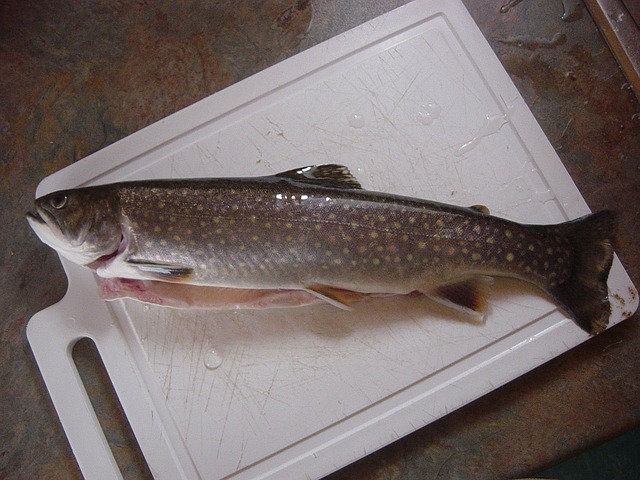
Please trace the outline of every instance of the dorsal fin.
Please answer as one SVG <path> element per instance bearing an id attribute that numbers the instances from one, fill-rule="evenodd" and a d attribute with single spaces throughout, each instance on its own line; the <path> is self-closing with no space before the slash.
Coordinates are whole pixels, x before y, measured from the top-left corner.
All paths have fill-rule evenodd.
<path id="1" fill-rule="evenodd" d="M 358 180 L 354 177 L 346 166 L 335 164 L 321 164 L 323 165 L 308 166 L 279 173 L 274 176 L 279 177 L 292 179 L 299 182 L 334 188 L 349 189 L 363 189 Z"/>

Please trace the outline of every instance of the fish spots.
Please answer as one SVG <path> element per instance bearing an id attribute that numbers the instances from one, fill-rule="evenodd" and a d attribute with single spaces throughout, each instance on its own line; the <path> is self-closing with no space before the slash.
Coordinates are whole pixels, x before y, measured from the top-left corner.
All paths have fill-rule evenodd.
<path id="1" fill-rule="evenodd" d="M 509 230 L 505 230 L 504 233 L 505 237 L 509 239 L 511 239 L 513 237 L 513 233 Z"/>
<path id="2" fill-rule="evenodd" d="M 482 230 L 480 226 L 481 225 L 475 224 L 473 228 L 473 232 L 477 234 L 480 234 Z"/>
<path id="3" fill-rule="evenodd" d="M 377 233 L 379 232 L 374 231 L 370 232 L 370 235 L 369 233 L 370 238 L 374 239 L 378 238 L 379 234 Z"/>
<path id="4" fill-rule="evenodd" d="M 162 230 L 163 229 L 159 226 L 155 226 L 153 230 L 156 233 L 160 233 Z"/>
<path id="5" fill-rule="evenodd" d="M 482 255 L 480 253 L 476 252 L 473 252 L 471 256 L 473 261 L 480 261 L 482 259 Z"/>
<path id="6" fill-rule="evenodd" d="M 505 256 L 505 258 L 508 262 L 512 262 L 514 259 L 515 258 L 513 253 L 512 252 L 508 252 Z M 505 233 L 506 235 L 506 232 Z"/>
<path id="7" fill-rule="evenodd" d="M 376 258 L 374 258 L 373 260 L 372 258 L 372 263 L 377 266 L 378 265 L 380 264 L 380 259 Z"/>

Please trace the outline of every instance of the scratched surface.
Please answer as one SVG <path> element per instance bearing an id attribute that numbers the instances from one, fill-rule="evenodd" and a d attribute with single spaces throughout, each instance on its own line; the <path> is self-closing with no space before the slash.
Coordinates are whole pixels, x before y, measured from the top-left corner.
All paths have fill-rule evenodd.
<path id="1" fill-rule="evenodd" d="M 37 242 L 22 218 L 38 181 L 49 174 L 118 139 L 272 63 L 370 19 L 404 2 L 316 2 L 309 32 L 310 11 L 297 11 L 297 2 L 272 3 L 268 14 L 256 15 L 255 2 L 220 2 L 220 9 L 203 14 L 198 2 L 152 6 L 146 2 L 118 2 L 100 10 L 100 2 L 75 2 L 74 12 L 42 2 L 2 2 L 0 47 L 3 93 L 0 103 L 0 134 L 2 166 L 3 267 L 9 275 L 2 275 L 2 361 L 0 406 L 5 414 L 0 430 L 0 475 L 4 478 L 81 478 L 24 336 L 24 327 L 29 316 L 63 296 L 66 281 L 55 254 Z M 335 474 L 332 478 L 486 478 L 530 476 L 544 466 L 639 425 L 637 402 L 639 384 L 638 315 L 531 373 Z M 640 186 L 636 160 L 639 154 L 638 104 L 581 1 L 514 2 L 485 0 L 465 2 L 592 208 L 619 208 L 622 227 L 618 247 L 622 259 L 637 284 L 639 243 L 637 197 Z M 200 359 L 187 357 L 184 345 L 193 345 L 194 332 L 203 332 L 202 348 L 223 347 L 216 332 L 197 329 L 195 318 L 184 333 L 164 331 L 181 339 L 173 354 L 199 378 L 206 376 Z M 137 478 L 131 443 L 118 432 L 117 412 L 105 407 L 106 433 L 116 455 L 124 456 L 124 478 Z M 359 326 L 329 323 L 295 328 L 290 338 L 310 338 L 320 346 L 334 334 L 342 344 Z M 171 384 L 210 399 L 207 391 L 197 389 L 179 374 L 167 376 L 168 363 L 153 365 L 159 383 L 175 399 Z M 165 344 L 152 348 L 154 335 L 143 336 L 146 351 L 159 360 L 170 351 Z M 483 124 L 485 112 L 454 146 L 472 140 Z M 278 374 L 256 382 L 276 390 L 283 387 Z M 241 340 L 254 325 L 242 321 L 235 327 Z M 365 185 L 374 186 L 381 178 L 363 171 Z M 299 369 L 309 371 L 321 362 L 307 359 Z M 227 357 L 222 357 L 219 371 L 230 371 Z M 290 327 L 283 319 L 273 319 L 270 326 Z M 327 394 L 316 401 L 337 402 Z M 174 408 L 181 421 L 188 415 Z M 501 15 L 500 5 L 511 4 Z"/>

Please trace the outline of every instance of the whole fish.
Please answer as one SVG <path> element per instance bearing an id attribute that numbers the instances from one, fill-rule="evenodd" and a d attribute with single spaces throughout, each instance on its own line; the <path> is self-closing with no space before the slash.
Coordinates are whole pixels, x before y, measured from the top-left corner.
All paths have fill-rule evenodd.
<path id="1" fill-rule="evenodd" d="M 424 200 L 364 190 L 344 165 L 321 165 L 300 168 L 267 177 L 133 181 L 55 192 L 35 200 L 35 210 L 27 214 L 28 221 L 41 240 L 72 261 L 93 268 L 104 279 L 127 279 L 141 289 L 156 282 L 175 283 L 177 295 L 186 285 L 275 292 L 302 291 L 340 307 L 349 308 L 353 301 L 367 295 L 420 293 L 470 313 L 485 316 L 488 291 L 494 276 L 517 278 L 539 287 L 554 299 L 578 325 L 593 335 L 605 329 L 610 315 L 607 282 L 613 256 L 612 238 L 616 227 L 615 215 L 608 210 L 558 225 L 525 225 L 490 215 L 484 207 L 460 207 Z"/>

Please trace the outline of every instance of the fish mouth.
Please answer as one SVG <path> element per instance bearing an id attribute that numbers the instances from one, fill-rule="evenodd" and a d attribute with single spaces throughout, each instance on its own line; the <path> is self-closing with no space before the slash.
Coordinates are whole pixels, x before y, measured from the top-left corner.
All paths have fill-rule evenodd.
<path id="1" fill-rule="evenodd" d="M 53 216 L 46 211 L 36 206 L 35 210 L 28 211 L 25 217 L 32 228 L 39 236 L 43 231 L 47 230 L 56 237 L 62 239 L 64 236 L 60 227 Z"/>
<path id="2" fill-rule="evenodd" d="M 32 221 L 38 223 L 45 223 L 44 221 L 37 211 L 27 211 L 26 216 L 27 220 Z"/>

